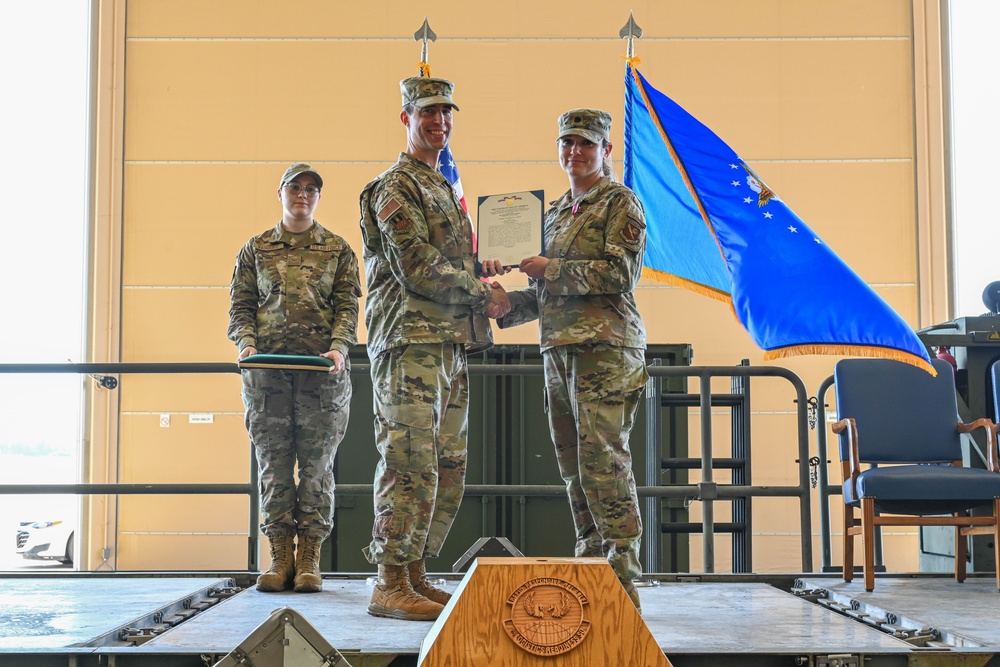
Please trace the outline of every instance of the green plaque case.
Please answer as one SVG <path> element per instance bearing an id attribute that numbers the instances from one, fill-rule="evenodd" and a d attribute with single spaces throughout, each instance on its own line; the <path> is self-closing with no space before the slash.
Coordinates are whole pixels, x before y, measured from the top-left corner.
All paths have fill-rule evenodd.
<path id="1" fill-rule="evenodd" d="M 247 357 L 238 363 L 240 369 L 272 369 L 295 370 L 328 372 L 335 363 L 331 360 L 320 356 L 304 355 L 258 354 L 254 354 Z"/>

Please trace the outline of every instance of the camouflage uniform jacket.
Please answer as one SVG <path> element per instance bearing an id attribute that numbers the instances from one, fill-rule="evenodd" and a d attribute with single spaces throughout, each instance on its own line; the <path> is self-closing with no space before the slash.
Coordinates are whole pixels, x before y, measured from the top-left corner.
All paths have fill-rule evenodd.
<path id="1" fill-rule="evenodd" d="M 510 292 L 512 311 L 498 322 L 501 328 L 516 326 L 539 318 L 541 351 L 555 346 L 586 343 L 603 343 L 615 346 L 644 349 L 646 345 L 645 329 L 632 293 L 640 276 L 646 241 L 646 226 L 641 202 L 631 190 L 604 177 L 577 200 L 568 192 L 552 203 L 544 218 L 543 231 L 546 256 L 549 260 L 542 280 L 531 280 L 527 289 Z"/>
<path id="2" fill-rule="evenodd" d="M 490 286 L 477 278 L 472 246 L 471 222 L 450 183 L 437 171 L 407 153 L 401 153 L 395 165 L 365 186 L 360 196 L 361 225 L 364 242 L 364 260 L 368 293 L 365 310 L 369 355 L 373 357 L 387 349 L 408 344 L 445 343 L 463 344 L 470 353 L 492 346 L 492 329 L 483 312 L 492 299 Z"/>
<path id="3" fill-rule="evenodd" d="M 228 336 L 241 350 L 251 345 L 261 353 L 308 355 L 317 355 L 338 349 L 346 357 L 349 347 L 357 343 L 358 302 L 361 292 L 356 255 L 345 240 L 316 223 L 308 230 L 297 234 L 288 232 L 279 221 L 276 227 L 249 240 L 238 255 L 231 285 L 231 303 Z"/>

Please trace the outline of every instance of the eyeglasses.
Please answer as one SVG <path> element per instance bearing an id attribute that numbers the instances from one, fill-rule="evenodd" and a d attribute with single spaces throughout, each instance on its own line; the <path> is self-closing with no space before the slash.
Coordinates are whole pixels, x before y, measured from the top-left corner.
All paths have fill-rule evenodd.
<path id="1" fill-rule="evenodd" d="M 423 117 L 431 118 L 438 115 L 439 111 L 445 118 L 451 118 L 453 115 L 453 109 L 451 106 L 443 104 L 439 104 L 435 105 L 432 105 L 418 109 L 418 113 Z"/>
<path id="2" fill-rule="evenodd" d="M 283 185 L 283 187 L 288 189 L 292 194 L 296 196 L 304 192 L 305 196 L 310 199 L 317 197 L 320 192 L 319 189 L 313 186 L 306 186 L 304 187 L 297 183 L 291 182 Z"/>

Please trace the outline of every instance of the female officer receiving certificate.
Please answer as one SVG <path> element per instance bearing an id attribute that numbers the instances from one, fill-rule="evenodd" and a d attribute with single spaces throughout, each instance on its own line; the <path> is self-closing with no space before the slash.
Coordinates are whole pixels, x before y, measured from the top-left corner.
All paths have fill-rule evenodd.
<path id="1" fill-rule="evenodd" d="M 628 440 L 647 375 L 644 362 L 645 330 L 632 293 L 640 276 L 646 240 L 643 206 L 632 191 L 615 181 L 610 164 L 610 115 L 597 109 L 575 109 L 560 115 L 557 144 L 560 165 L 568 175 L 570 189 L 551 205 L 543 218 L 544 255 L 525 258 L 518 267 L 532 279 L 527 289 L 510 292 L 511 312 L 497 321 L 502 329 L 538 319 L 544 366 L 550 431 L 575 522 L 577 556 L 605 556 L 638 609 L 640 599 L 632 580 L 641 573 L 638 555 L 642 529 Z"/>

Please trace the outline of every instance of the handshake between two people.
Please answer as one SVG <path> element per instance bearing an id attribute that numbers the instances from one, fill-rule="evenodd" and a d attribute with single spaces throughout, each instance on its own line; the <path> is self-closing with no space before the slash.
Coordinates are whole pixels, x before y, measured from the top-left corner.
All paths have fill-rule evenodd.
<path id="1" fill-rule="evenodd" d="M 508 294 L 501 284 L 495 281 L 491 281 L 490 285 L 493 291 L 491 303 L 487 305 L 485 311 L 486 316 L 492 319 L 500 319 L 509 313 L 512 307 Z M 542 279 L 549 260 L 541 256 L 532 256 L 522 260 L 518 267 L 520 271 L 535 279 Z M 512 267 L 504 267 L 499 260 L 487 260 L 482 262 L 482 272 L 484 276 L 492 278 L 513 271 Z"/>

